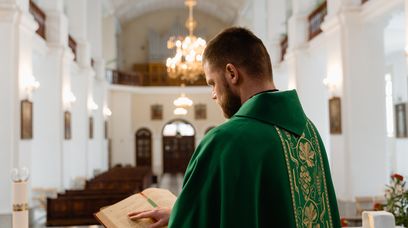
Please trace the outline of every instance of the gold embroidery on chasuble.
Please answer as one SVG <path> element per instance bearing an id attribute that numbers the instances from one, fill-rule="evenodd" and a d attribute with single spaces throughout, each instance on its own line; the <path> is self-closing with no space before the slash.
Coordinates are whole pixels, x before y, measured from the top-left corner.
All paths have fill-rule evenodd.
<path id="1" fill-rule="evenodd" d="M 304 133 L 299 137 L 277 127 L 276 128 L 282 144 L 285 157 L 288 174 L 295 219 L 296 227 L 316 228 L 332 227 L 332 222 L 327 190 L 323 160 L 318 139 L 314 127 L 308 119 Z"/>

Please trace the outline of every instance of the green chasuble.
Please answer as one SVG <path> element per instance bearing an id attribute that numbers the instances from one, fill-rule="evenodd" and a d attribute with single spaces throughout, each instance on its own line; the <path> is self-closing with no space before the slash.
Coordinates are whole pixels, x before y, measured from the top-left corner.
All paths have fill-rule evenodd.
<path id="1" fill-rule="evenodd" d="M 177 228 L 193 228 L 197 227 L 208 228 L 222 227 L 224 228 L 241 227 L 249 228 L 268 227 L 286 228 L 295 227 L 319 228 L 340 227 L 340 220 L 326 153 L 321 139 L 316 128 L 304 113 L 295 90 L 283 92 L 265 92 L 256 95 L 243 104 L 239 111 L 228 121 L 210 131 L 204 138 L 194 153 L 187 168 L 182 190 L 173 208 L 168 227 Z"/>

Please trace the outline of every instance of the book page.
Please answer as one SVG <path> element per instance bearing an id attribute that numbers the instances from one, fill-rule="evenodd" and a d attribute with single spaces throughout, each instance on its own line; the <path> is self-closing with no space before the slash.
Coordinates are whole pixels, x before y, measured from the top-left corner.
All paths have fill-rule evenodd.
<path id="1" fill-rule="evenodd" d="M 167 189 L 151 188 L 147 188 L 149 189 L 145 189 L 142 193 L 151 199 L 160 207 L 165 207 L 172 208 L 177 198 L 177 197 L 168 190 Z"/>
<path id="2" fill-rule="evenodd" d="M 153 223 L 150 219 L 143 219 L 135 221 L 130 220 L 128 216 L 128 212 L 147 210 L 154 209 L 149 203 L 147 203 L 146 199 L 139 194 L 135 194 L 113 205 L 103 209 L 101 211 L 104 215 L 104 217 L 108 218 L 110 222 L 119 228 L 125 227 L 138 228 L 144 228 Z"/>
<path id="3" fill-rule="evenodd" d="M 129 219 L 128 214 L 130 212 L 148 210 L 155 208 L 148 201 L 144 196 L 145 196 L 152 200 L 156 204 L 160 207 L 168 207 L 172 208 L 176 200 L 176 196 L 169 191 L 164 189 L 150 188 L 143 191 L 143 195 L 139 193 L 133 195 L 113 205 L 104 208 L 99 212 L 96 215 L 101 222 L 105 225 L 110 228 L 144 228 L 153 223 L 152 219 L 141 219 L 133 221 Z"/>

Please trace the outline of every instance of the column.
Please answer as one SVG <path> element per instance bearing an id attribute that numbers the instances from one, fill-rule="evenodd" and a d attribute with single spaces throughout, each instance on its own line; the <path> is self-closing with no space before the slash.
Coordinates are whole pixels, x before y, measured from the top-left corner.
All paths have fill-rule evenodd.
<path id="1" fill-rule="evenodd" d="M 328 15 L 329 17 L 334 16 L 341 12 L 342 10 L 346 10 L 347 8 L 356 7 L 360 7 L 358 6 L 362 3 L 361 2 L 360 0 L 329 0 L 327 1 L 328 7 Z"/>
<path id="2" fill-rule="evenodd" d="M 87 0 L 70 0 L 66 2 L 67 11 L 67 15 L 69 22 L 69 34 L 76 40 L 77 44 L 77 58 L 78 64 L 82 67 L 90 67 L 90 46 L 88 42 L 87 31 L 88 27 L 87 26 Z"/>
<path id="3" fill-rule="evenodd" d="M 286 26 L 286 1 L 282 0 L 278 0 L 274 1 L 268 1 L 267 4 L 268 17 L 267 28 L 268 35 L 267 35 L 269 42 L 268 52 L 269 52 L 271 59 L 273 67 L 274 66 L 280 63 L 281 57 L 281 48 L 280 44 L 284 35 L 287 35 Z"/>
<path id="4" fill-rule="evenodd" d="M 265 0 L 253 0 L 253 8 L 252 6 L 253 14 L 253 26 L 252 26 L 254 34 L 255 34 L 263 41 L 265 46 L 269 49 L 269 45 L 267 45 L 269 42 L 267 28 L 268 30 L 267 9 L 267 1 Z"/>
<path id="5" fill-rule="evenodd" d="M 91 126 L 90 119 L 95 111 L 91 110 L 94 103 L 93 90 L 93 84 L 95 76 L 95 72 L 91 66 L 91 49 L 89 41 L 88 32 L 89 27 L 88 24 L 88 5 L 88 0 L 72 0 L 66 1 L 67 11 L 67 15 L 69 19 L 69 32 L 77 42 L 77 59 L 78 73 L 75 75 L 70 75 L 74 86 L 75 94 L 78 94 L 77 99 L 78 101 L 73 109 L 73 116 L 77 121 L 73 122 L 74 132 L 79 135 L 75 142 L 74 142 L 77 148 L 77 152 L 84 156 L 85 170 L 83 174 L 77 173 L 77 176 L 85 176 L 89 178 L 93 176 L 91 155 L 94 151 L 93 144 L 94 139 L 90 137 L 89 131 Z M 95 125 L 93 125 L 93 131 L 95 134 Z M 93 120 L 93 124 L 95 124 L 95 117 Z"/>
<path id="6" fill-rule="evenodd" d="M 352 200 L 357 196 L 382 195 L 386 181 L 386 145 L 385 86 L 384 82 L 385 64 L 383 33 L 385 24 L 376 22 L 370 23 L 363 21 L 358 10 L 351 5 L 343 5 L 343 10 L 332 16 L 324 23 L 323 28 L 327 44 L 327 78 L 333 84 L 331 94 L 341 98 L 341 111 L 342 133 L 337 135 L 331 135 L 330 140 L 332 174 L 338 198 Z"/>
<path id="7" fill-rule="evenodd" d="M 0 60 L 1 64 L 0 71 L 0 106 L 2 107 L 0 111 L 0 145 L 2 146 L 0 158 L 3 162 L 0 168 L 0 185 L 4 189 L 0 195 L 0 214 L 7 214 L 11 213 L 11 183 L 10 172 L 13 167 L 24 166 L 29 167 L 30 160 L 31 140 L 27 140 L 21 146 L 20 133 L 20 101 L 28 96 L 26 89 L 33 81 L 32 66 L 32 39 L 36 28 L 36 24 L 31 16 L 28 12 L 28 0 L 0 0 Z"/>
<path id="8" fill-rule="evenodd" d="M 47 63 L 42 66 L 47 82 L 51 85 L 44 89 L 43 96 L 39 99 L 43 104 L 41 111 L 46 118 L 43 118 L 43 122 L 47 122 L 50 126 L 46 128 L 43 127 L 38 130 L 43 132 L 47 136 L 41 138 L 39 143 L 38 154 L 42 154 L 45 159 L 35 161 L 38 167 L 37 181 L 36 186 L 43 186 L 56 187 L 60 189 L 70 188 L 69 184 L 73 167 L 78 169 L 76 161 L 78 158 L 72 156 L 71 149 L 72 140 L 65 140 L 64 111 L 70 111 L 75 95 L 72 93 L 70 75 L 71 62 L 73 61 L 73 55 L 71 51 L 68 47 L 68 21 L 63 11 L 63 0 L 41 0 L 39 2 L 47 17 L 46 24 L 46 35 L 49 48 L 47 58 Z M 54 176 L 58 175 L 58 179 L 43 178 L 52 174 Z M 44 163 L 50 164 L 47 170 L 43 168 Z"/>
<path id="9" fill-rule="evenodd" d="M 287 60 L 289 75 L 289 89 L 297 88 L 297 77 L 300 77 L 300 73 L 301 74 L 299 65 L 305 58 L 304 54 L 308 39 L 308 24 L 307 17 L 315 5 L 313 1 L 296 0 L 292 0 L 293 13 L 289 20 L 288 25 L 288 41 Z"/>

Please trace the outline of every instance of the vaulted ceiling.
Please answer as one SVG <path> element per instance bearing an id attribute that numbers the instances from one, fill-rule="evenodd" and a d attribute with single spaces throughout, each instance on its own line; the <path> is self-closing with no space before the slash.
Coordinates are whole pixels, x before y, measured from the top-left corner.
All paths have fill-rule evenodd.
<path id="1" fill-rule="evenodd" d="M 154 11 L 163 9 L 186 8 L 184 4 L 184 0 L 104 0 L 104 4 L 105 12 L 109 14 L 113 14 L 118 17 L 121 22 L 126 22 L 132 19 L 140 16 L 147 13 Z M 197 0 L 197 5 L 195 9 L 199 10 L 215 17 L 219 19 L 225 23 L 230 24 L 234 22 L 239 13 L 246 4 L 245 4 L 247 0 Z"/>

